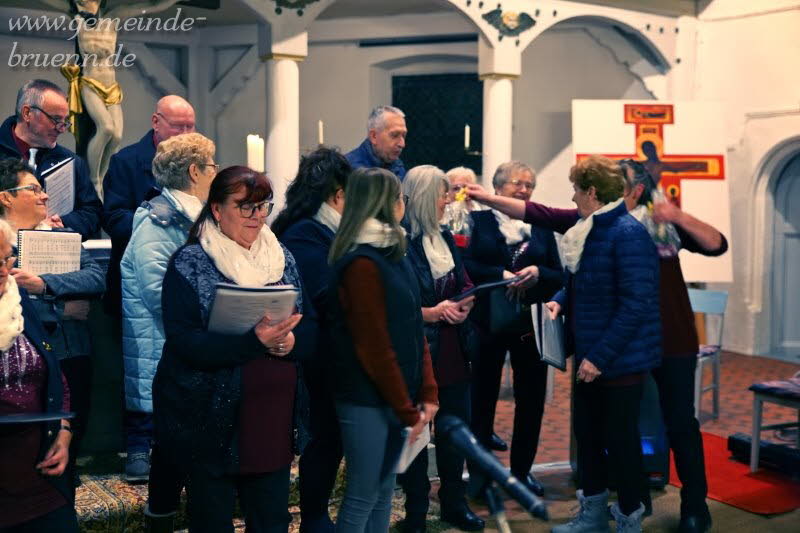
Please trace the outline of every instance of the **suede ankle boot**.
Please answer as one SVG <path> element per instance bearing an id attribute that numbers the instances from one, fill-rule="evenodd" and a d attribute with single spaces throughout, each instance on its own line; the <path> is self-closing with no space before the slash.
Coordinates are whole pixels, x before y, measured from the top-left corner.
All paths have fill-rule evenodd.
<path id="1" fill-rule="evenodd" d="M 628 515 L 623 514 L 617 502 L 611 506 L 611 511 L 616 523 L 616 533 L 642 533 L 642 528 L 641 524 L 645 510 L 645 506 L 640 503 L 639 508 Z"/>

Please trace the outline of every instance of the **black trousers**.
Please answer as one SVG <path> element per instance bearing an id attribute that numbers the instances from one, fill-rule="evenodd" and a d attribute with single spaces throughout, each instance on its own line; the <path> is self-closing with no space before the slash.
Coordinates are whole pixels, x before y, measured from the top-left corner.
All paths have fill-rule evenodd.
<path id="1" fill-rule="evenodd" d="M 299 491 L 301 516 L 303 520 L 313 520 L 328 515 L 329 499 L 335 483 L 337 474 L 343 455 L 342 440 L 335 405 L 334 396 L 328 382 L 328 374 L 320 366 L 304 365 L 304 378 L 308 389 L 310 402 L 310 422 L 311 438 L 299 460 Z"/>
<path id="2" fill-rule="evenodd" d="M 522 337 L 518 334 L 496 334 L 482 338 L 480 353 L 478 360 L 474 366 L 472 405 L 472 430 L 478 440 L 486 446 L 493 432 L 495 411 L 501 383 L 506 351 L 510 352 L 510 358 L 513 371 L 514 414 L 513 435 L 511 444 L 510 467 L 513 474 L 519 478 L 524 478 L 529 472 L 533 464 L 538 445 L 545 400 L 547 373 L 547 365 L 539 360 L 539 356 L 532 334 Z"/>
<path id="3" fill-rule="evenodd" d="M 466 484 L 462 479 L 465 458 L 442 439 L 435 431 L 435 425 L 441 415 L 453 415 L 469 423 L 470 417 L 470 386 L 468 381 L 439 388 L 439 410 L 434 421 L 434 438 L 437 468 L 441 483 L 438 493 L 442 508 L 459 505 L 465 502 Z M 407 518 L 411 520 L 423 520 L 429 508 L 429 494 L 431 486 L 428 477 L 429 455 L 423 450 L 404 473 L 397 478 L 406 495 L 405 509 Z"/>
<path id="4" fill-rule="evenodd" d="M 186 483 L 187 476 L 172 462 L 164 456 L 163 449 L 155 442 L 151 455 L 151 466 L 148 484 L 148 507 L 150 512 L 157 515 L 163 515 L 177 512 L 180 504 L 180 495 Z"/>
<path id="5" fill-rule="evenodd" d="M 91 397 L 93 370 L 92 356 L 78 356 L 60 360 L 60 367 L 70 390 L 70 409 L 76 415 L 70 422 L 73 434 L 70 445 L 68 467 L 68 472 L 75 472 L 77 458 L 79 454 L 82 440 L 86 433 L 91 405 Z"/>
<path id="6" fill-rule="evenodd" d="M 658 387 L 661 407 L 670 446 L 674 454 L 675 464 L 678 476 L 682 484 L 681 493 L 681 513 L 700 514 L 706 511 L 707 482 L 705 472 L 703 445 L 700 427 L 694 412 L 694 384 L 697 359 L 695 353 L 684 357 L 663 357 L 661 366 L 651 372 Z"/>
<path id="7" fill-rule="evenodd" d="M 75 510 L 72 502 L 61 507 L 44 515 L 24 523 L 5 528 L 0 528 L 0 533 L 77 533 L 79 532 Z"/>
<path id="8" fill-rule="evenodd" d="M 627 515 L 639 508 L 641 498 L 642 458 L 641 440 L 638 424 L 641 398 L 643 387 L 641 383 L 623 386 L 607 386 L 597 381 L 589 383 L 578 382 L 574 388 L 574 412 L 573 425 L 576 438 L 580 480 L 579 484 L 587 497 L 607 490 L 609 471 L 613 471 L 617 484 L 618 501 L 622 512 Z"/>
<path id="9" fill-rule="evenodd" d="M 236 497 L 238 494 L 248 533 L 287 533 L 291 517 L 288 508 L 290 477 L 290 466 L 277 471 L 258 475 L 212 477 L 207 472 L 199 470 L 193 471 L 190 475 L 188 495 L 189 529 L 190 533 L 230 533 L 234 531 L 232 522 Z"/>

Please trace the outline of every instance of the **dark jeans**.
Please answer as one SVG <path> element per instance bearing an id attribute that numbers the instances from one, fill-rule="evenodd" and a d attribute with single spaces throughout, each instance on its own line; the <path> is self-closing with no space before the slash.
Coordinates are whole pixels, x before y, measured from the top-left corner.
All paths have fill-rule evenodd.
<path id="1" fill-rule="evenodd" d="M 641 439 L 638 424 L 641 398 L 643 388 L 642 384 L 619 386 L 610 386 L 594 381 L 590 383 L 578 382 L 574 388 L 574 414 L 573 425 L 576 438 L 580 478 L 579 483 L 587 497 L 607 490 L 609 470 L 613 470 L 617 484 L 618 501 L 622 512 L 627 515 L 639 509 L 641 497 L 642 463 Z"/>
<path id="2" fill-rule="evenodd" d="M 510 459 L 510 467 L 513 474 L 519 478 L 524 478 L 529 472 L 533 464 L 538 445 L 545 400 L 547 373 L 547 364 L 540 362 L 533 335 L 522 337 L 518 334 L 496 334 L 482 338 L 480 353 L 473 374 L 472 417 L 471 428 L 477 439 L 486 446 L 493 432 L 496 405 L 500 389 L 506 350 L 510 352 L 511 364 L 513 371 L 513 391 L 515 401 L 513 431 Z"/>
<path id="3" fill-rule="evenodd" d="M 148 486 L 148 509 L 151 514 L 158 515 L 166 515 L 175 513 L 179 509 L 181 492 L 186 483 L 186 476 L 172 462 L 165 458 L 163 451 L 156 442 L 153 448 L 151 458 L 151 467 Z"/>
<path id="4" fill-rule="evenodd" d="M 125 410 L 124 420 L 126 435 L 126 446 L 128 454 L 137 453 L 146 453 L 150 451 L 152 444 L 154 427 L 153 418 L 153 414 L 139 411 Z"/>
<path id="5" fill-rule="evenodd" d="M 233 517 L 236 497 L 238 493 L 241 508 L 244 515 L 247 533 L 287 533 L 291 517 L 288 511 L 288 504 L 290 480 L 290 466 L 280 470 L 270 473 L 255 475 L 214 477 L 202 470 L 195 470 L 190 475 L 188 495 L 189 529 L 190 533 L 220 533 L 233 532 Z"/>
<path id="6" fill-rule="evenodd" d="M 6 528 L 0 528 L 0 533 L 79 533 L 76 516 L 73 504 L 69 503 L 57 509 L 27 522 Z"/>
<path id="7" fill-rule="evenodd" d="M 327 372 L 316 366 L 304 365 L 304 377 L 309 392 L 310 406 L 310 428 L 312 436 L 299 461 L 299 490 L 301 515 L 303 520 L 313 520 L 328 515 L 329 499 L 335 483 L 338 470 L 343 454 L 341 435 L 335 407 L 334 397 L 329 386 Z"/>
<path id="8" fill-rule="evenodd" d="M 465 458 L 448 445 L 438 434 L 434 433 L 437 468 L 441 483 L 438 493 L 442 508 L 455 507 L 465 502 L 466 485 L 462 479 Z M 428 475 L 428 454 L 423 450 L 404 473 L 397 477 L 406 495 L 405 509 L 407 518 L 413 520 L 423 520 L 428 511 L 430 486 Z M 470 417 L 470 388 L 469 381 L 439 388 L 439 410 L 434 421 L 434 426 L 442 415 L 453 415 L 469 423 Z"/>
<path id="9" fill-rule="evenodd" d="M 682 484 L 681 493 L 681 513 L 702 514 L 706 509 L 707 484 L 705 472 L 703 445 L 699 424 L 694 413 L 694 381 L 697 359 L 695 353 L 685 357 L 663 357 L 661 366 L 651 372 L 658 387 L 661 407 L 670 446 L 673 452 L 677 473 Z"/>

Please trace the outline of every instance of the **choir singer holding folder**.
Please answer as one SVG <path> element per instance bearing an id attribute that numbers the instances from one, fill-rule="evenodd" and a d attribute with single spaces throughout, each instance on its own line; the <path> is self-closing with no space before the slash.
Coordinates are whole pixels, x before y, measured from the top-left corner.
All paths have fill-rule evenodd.
<path id="1" fill-rule="evenodd" d="M 272 208 L 272 189 L 265 175 L 240 165 L 223 169 L 211 184 L 207 202 L 190 231 L 189 241 L 171 257 L 162 286 L 162 308 L 166 340 L 153 385 L 156 441 L 169 459 L 188 475 L 188 507 L 190 532 L 233 532 L 232 520 L 237 493 L 248 530 L 286 533 L 291 517 L 288 510 L 290 464 L 306 440 L 307 408 L 299 362 L 313 353 L 316 327 L 314 313 L 302 291 L 297 300 L 297 313 L 276 324 L 266 315 L 243 334 L 212 333 L 207 326 L 218 282 L 255 287 L 280 284 L 303 288 L 293 257 L 264 223 Z"/>
<path id="2" fill-rule="evenodd" d="M 396 466 L 402 446 L 403 427 L 412 427 L 409 440 L 414 441 L 438 411 L 437 385 L 434 378 L 429 349 L 423 330 L 422 302 L 415 274 L 407 258 L 405 233 L 399 224 L 405 212 L 405 202 L 398 177 L 385 169 L 360 168 L 349 175 L 345 197 L 345 209 L 328 257 L 334 268 L 328 295 L 327 325 L 332 340 L 336 403 L 347 467 L 345 496 L 336 523 L 337 533 L 384 533 L 388 531 Z"/>

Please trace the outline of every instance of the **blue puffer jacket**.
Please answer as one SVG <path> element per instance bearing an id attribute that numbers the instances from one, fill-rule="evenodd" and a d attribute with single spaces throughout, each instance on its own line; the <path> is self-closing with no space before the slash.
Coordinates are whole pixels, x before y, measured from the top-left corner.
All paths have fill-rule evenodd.
<path id="1" fill-rule="evenodd" d="M 574 330 L 576 365 L 586 357 L 602 372 L 601 379 L 608 379 L 649 370 L 660 365 L 661 351 L 661 326 L 659 306 L 659 265 L 657 252 L 651 238 L 644 227 L 630 215 L 623 202 L 615 209 L 595 216 L 593 226 L 586 240 L 578 271 L 569 278 L 568 290 L 562 290 L 554 298 L 566 313 L 571 310 L 574 316 L 569 318 Z"/>
<path id="2" fill-rule="evenodd" d="M 162 282 L 170 259 L 174 252 L 186 242 L 189 230 L 193 222 L 169 190 L 163 190 L 161 195 L 143 203 L 134 214 L 132 235 L 121 261 L 123 329 L 124 384 L 127 409 L 144 412 L 153 412 L 152 385 L 165 340 L 162 318 L 161 299 Z"/>

